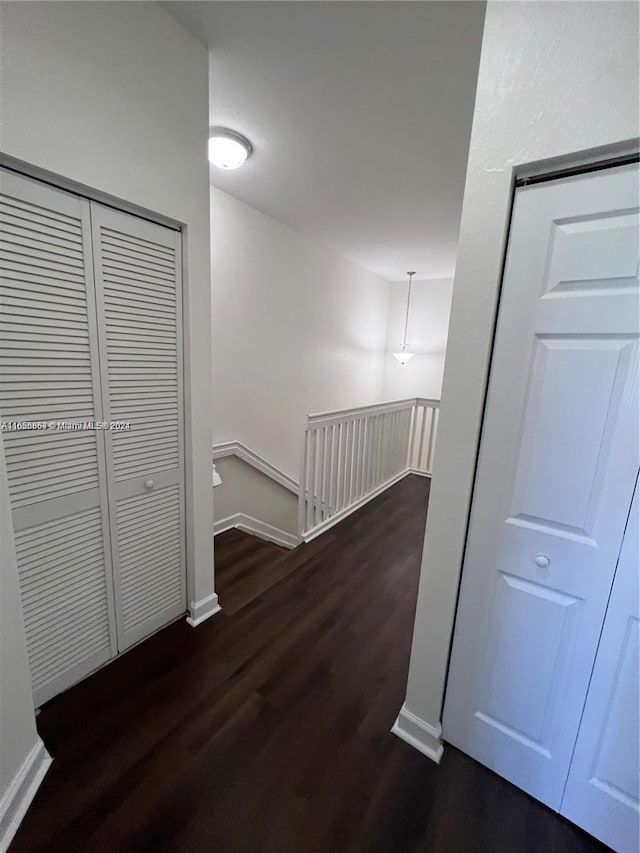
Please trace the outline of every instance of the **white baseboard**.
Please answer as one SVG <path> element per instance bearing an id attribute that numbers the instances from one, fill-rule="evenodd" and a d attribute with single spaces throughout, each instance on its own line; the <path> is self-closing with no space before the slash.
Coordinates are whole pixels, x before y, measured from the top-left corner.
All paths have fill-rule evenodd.
<path id="1" fill-rule="evenodd" d="M 409 468 L 406 473 L 431 479 L 432 476 L 431 472 L 427 472 L 413 468 Z"/>
<path id="2" fill-rule="evenodd" d="M 242 514 L 238 513 L 239 514 L 232 515 L 214 522 L 214 537 L 231 529 L 235 528 L 236 522 Z"/>
<path id="3" fill-rule="evenodd" d="M 439 723 L 435 727 L 412 713 L 403 705 L 391 730 L 396 735 L 436 763 L 439 763 L 443 753 L 444 747 L 441 737 L 441 727 Z"/>
<path id="4" fill-rule="evenodd" d="M 195 627 L 211 617 L 221 610 L 216 592 L 198 602 L 190 604 L 189 615 L 186 620 L 190 626 Z"/>
<path id="5" fill-rule="evenodd" d="M 265 523 L 243 513 L 237 513 L 214 523 L 214 536 L 233 528 L 249 533 L 289 549 L 295 548 L 300 542 L 299 537 L 281 529 Z"/>
<path id="6" fill-rule="evenodd" d="M 27 756 L 20 769 L 5 792 L 0 801 L 0 853 L 6 853 L 10 844 L 40 785 L 52 761 L 41 739 L 39 737 L 37 742 Z"/>

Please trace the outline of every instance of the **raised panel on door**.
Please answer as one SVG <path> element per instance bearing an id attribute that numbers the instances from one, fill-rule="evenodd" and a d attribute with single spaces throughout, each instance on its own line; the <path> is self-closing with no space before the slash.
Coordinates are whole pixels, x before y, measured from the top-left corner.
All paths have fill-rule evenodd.
<path id="1" fill-rule="evenodd" d="M 640 502 L 637 489 L 623 543 L 577 740 L 560 812 L 620 853 L 636 853 L 640 848 L 640 607 L 640 543 L 638 535 Z"/>
<path id="2" fill-rule="evenodd" d="M 84 424 L 102 419 L 99 379 L 89 212 L 88 202 L 5 170 L 0 170 L 0 410 L 3 422 L 42 424 L 37 428 L 4 428 L 2 437 L 6 461 L 21 594 L 35 703 L 41 704 L 109 659 L 116 651 L 114 611 L 105 480 L 104 444 L 102 435 Z"/>
<path id="3" fill-rule="evenodd" d="M 444 738 L 554 808 L 559 807 L 587 689 L 633 489 L 638 462 L 638 168 L 630 166 L 517 189 L 506 264 L 443 719 Z"/>
<path id="4" fill-rule="evenodd" d="M 119 648 L 126 648 L 184 612 L 186 605 L 185 560 L 182 372 L 182 339 L 180 233 L 92 202 L 91 210 L 102 365 L 102 382 L 105 418 L 125 428 L 112 427 L 106 434 L 109 492 Z"/>

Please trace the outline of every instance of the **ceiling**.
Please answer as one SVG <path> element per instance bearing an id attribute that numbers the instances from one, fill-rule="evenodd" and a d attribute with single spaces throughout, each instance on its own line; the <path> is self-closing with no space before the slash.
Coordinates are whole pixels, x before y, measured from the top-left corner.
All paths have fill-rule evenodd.
<path id="1" fill-rule="evenodd" d="M 211 182 L 220 189 L 318 241 L 388 280 L 400 280 L 408 269 L 415 269 L 419 279 L 447 277 L 453 275 L 484 17 L 483 2 L 201 2 L 162 4 L 210 50 L 210 125 L 228 127 L 248 136 L 255 150 L 251 159 L 239 170 L 225 173 L 211 166 Z"/>

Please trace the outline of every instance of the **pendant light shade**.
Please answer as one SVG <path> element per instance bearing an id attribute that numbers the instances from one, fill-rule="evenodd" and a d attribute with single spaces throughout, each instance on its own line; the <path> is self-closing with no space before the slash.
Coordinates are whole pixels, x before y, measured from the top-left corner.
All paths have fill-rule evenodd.
<path id="1" fill-rule="evenodd" d="M 407 351 L 407 334 L 410 303 L 412 282 L 412 278 L 415 274 L 415 271 L 411 271 L 406 274 L 410 277 L 409 278 L 405 324 L 403 342 L 400 352 L 394 352 L 393 355 L 401 365 L 404 365 L 413 357 L 414 353 Z"/>
<path id="2" fill-rule="evenodd" d="M 395 352 L 393 354 L 400 364 L 403 365 L 405 364 L 413 357 L 414 353 L 409 352 L 405 351 Z"/>

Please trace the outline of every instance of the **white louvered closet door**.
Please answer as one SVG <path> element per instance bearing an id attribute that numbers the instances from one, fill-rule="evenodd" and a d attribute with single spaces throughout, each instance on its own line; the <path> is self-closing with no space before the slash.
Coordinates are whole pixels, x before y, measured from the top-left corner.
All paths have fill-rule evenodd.
<path id="1" fill-rule="evenodd" d="M 22 601 L 35 704 L 42 703 L 109 659 L 117 651 L 106 492 L 104 435 L 88 429 L 19 428 L 20 422 L 78 423 L 103 419 L 100 394 L 89 207 L 87 201 L 0 169 L 0 413 L 4 423 L 18 422 L 17 428 L 2 429 L 6 459 Z"/>
<path id="2" fill-rule="evenodd" d="M 119 648 L 126 648 L 183 613 L 186 608 L 185 569 L 181 306 L 180 233 L 92 202 L 91 211 L 105 420 L 129 423 L 129 429 L 106 432 L 107 470 Z"/>

